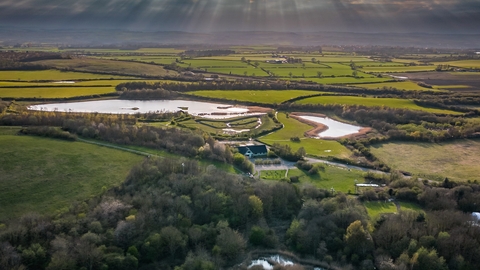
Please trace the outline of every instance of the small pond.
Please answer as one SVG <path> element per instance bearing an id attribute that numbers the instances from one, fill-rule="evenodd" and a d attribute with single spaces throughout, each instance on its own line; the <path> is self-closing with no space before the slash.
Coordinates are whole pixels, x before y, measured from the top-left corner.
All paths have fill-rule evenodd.
<path id="1" fill-rule="evenodd" d="M 291 261 L 291 260 L 280 255 L 273 255 L 271 256 L 265 257 L 261 257 L 255 260 L 252 260 L 250 264 L 248 265 L 248 269 L 249 269 L 255 266 L 261 266 L 266 270 L 273 270 L 275 266 L 271 264 L 277 264 L 283 266 L 292 266 L 296 264 Z M 315 266 L 314 270 L 323 270 L 322 268 L 316 267 Z"/>
<path id="2" fill-rule="evenodd" d="M 168 111 L 172 112 L 182 110 L 186 111 L 193 115 L 202 115 L 207 114 L 206 117 L 213 118 L 227 118 L 229 115 L 234 116 L 243 115 L 247 113 L 248 109 L 244 107 L 235 107 L 231 105 L 205 102 L 182 100 L 102 100 L 96 101 L 75 102 L 67 103 L 58 103 L 44 104 L 32 106 L 29 107 L 30 110 L 59 111 L 86 112 L 111 113 L 120 114 L 129 114 Z"/>
<path id="3" fill-rule="evenodd" d="M 326 138 L 324 137 L 333 138 L 337 138 L 353 134 L 358 133 L 362 127 L 357 126 L 343 123 L 329 118 L 325 118 L 316 116 L 299 116 L 300 118 L 314 122 L 322 124 L 328 127 L 328 129 L 318 134 L 318 138 Z"/>

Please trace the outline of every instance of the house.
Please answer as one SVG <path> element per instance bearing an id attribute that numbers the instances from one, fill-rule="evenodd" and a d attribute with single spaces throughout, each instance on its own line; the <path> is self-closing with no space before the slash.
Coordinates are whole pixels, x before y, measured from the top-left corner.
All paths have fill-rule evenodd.
<path id="1" fill-rule="evenodd" d="M 243 155 L 248 157 L 249 158 L 261 156 L 266 156 L 268 151 L 266 145 L 249 145 L 247 146 L 241 146 L 237 147 L 238 151 Z"/>

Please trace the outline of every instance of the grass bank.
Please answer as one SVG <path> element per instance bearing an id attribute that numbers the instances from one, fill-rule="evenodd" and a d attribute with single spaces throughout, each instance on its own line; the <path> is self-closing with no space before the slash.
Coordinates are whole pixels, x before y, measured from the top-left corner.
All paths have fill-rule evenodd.
<path id="1" fill-rule="evenodd" d="M 38 137 L 6 135 L 1 135 L 0 140 L 0 197 L 0 220 L 17 217 L 28 212 L 38 212 L 44 214 L 52 214 L 69 206 L 73 201 L 86 199 L 101 193 L 103 187 L 109 188 L 123 182 L 132 166 L 141 161 L 143 157 L 127 152 L 80 142 L 70 142 Z"/>

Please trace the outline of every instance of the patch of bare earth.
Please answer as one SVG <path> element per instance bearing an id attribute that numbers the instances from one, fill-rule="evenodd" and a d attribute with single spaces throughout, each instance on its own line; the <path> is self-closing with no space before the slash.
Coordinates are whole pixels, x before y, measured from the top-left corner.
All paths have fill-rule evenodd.
<path id="1" fill-rule="evenodd" d="M 404 76 L 413 81 L 419 82 L 423 82 L 432 85 L 444 86 L 455 85 L 464 85 L 469 87 L 467 88 L 458 88 L 446 89 L 454 91 L 480 91 L 480 73 L 461 73 L 439 72 L 417 72 L 415 73 L 395 73 L 396 76 Z"/>

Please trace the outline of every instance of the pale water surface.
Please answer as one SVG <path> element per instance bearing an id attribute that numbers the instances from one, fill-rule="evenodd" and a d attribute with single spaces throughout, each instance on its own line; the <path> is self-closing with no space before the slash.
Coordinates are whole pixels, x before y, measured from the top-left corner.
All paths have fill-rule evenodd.
<path id="1" fill-rule="evenodd" d="M 205 102 L 181 100 L 150 100 L 146 101 L 140 100 L 101 100 L 97 101 L 74 102 L 68 103 L 56 103 L 36 105 L 28 107 L 31 110 L 58 111 L 87 112 L 110 113 L 124 114 L 147 113 L 147 112 L 166 111 L 172 112 L 187 109 L 188 113 L 194 115 L 198 115 L 216 113 L 223 113 L 232 114 L 235 116 L 248 112 L 248 109 L 243 107 L 233 107 L 227 104 L 221 104 Z M 224 115 L 216 117 L 214 114 L 210 117 L 220 118 L 225 117 Z"/>
<path id="2" fill-rule="evenodd" d="M 323 138 L 327 137 L 332 138 L 336 138 L 357 133 L 360 131 L 361 127 L 353 125 L 343 123 L 329 118 L 325 118 L 316 116 L 299 116 L 300 118 L 314 122 L 319 123 L 326 125 L 328 129 L 318 134 L 318 138 Z"/>

